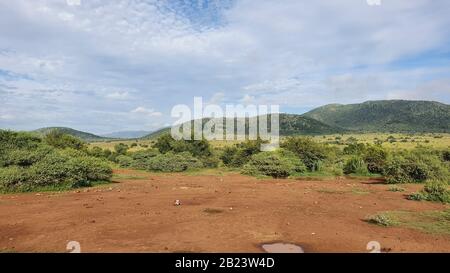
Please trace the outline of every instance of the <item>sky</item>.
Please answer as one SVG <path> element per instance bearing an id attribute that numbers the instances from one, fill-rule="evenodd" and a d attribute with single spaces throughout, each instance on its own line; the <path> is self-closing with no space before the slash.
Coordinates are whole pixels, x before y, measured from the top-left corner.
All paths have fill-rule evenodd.
<path id="1" fill-rule="evenodd" d="M 153 130 L 172 124 L 171 109 L 178 104 L 193 105 L 194 96 L 201 96 L 206 104 L 251 104 L 280 105 L 280 112 L 301 113 L 322 105 L 332 103 L 357 103 L 369 100 L 393 99 L 432 100 L 450 104 L 450 2 L 446 0 L 382 0 L 376 5 L 377 0 L 105 0 L 0 0 L 0 129 L 29 130 L 51 126 L 63 126 L 99 134 L 125 130 Z"/>

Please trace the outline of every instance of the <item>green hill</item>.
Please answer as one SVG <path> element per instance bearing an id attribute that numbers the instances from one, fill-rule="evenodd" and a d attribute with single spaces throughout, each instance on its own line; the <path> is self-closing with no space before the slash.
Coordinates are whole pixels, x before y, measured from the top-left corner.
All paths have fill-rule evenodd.
<path id="1" fill-rule="evenodd" d="M 347 130 L 333 126 L 328 125 L 316 120 L 298 115 L 292 114 L 280 114 L 279 120 L 280 122 L 280 136 L 299 135 L 316 135 L 327 134 L 342 133 Z M 163 128 L 142 138 L 145 139 L 151 139 L 156 138 L 162 134 L 170 132 L 170 128 Z M 210 120 L 209 118 L 205 118 L 202 120 L 203 124 L 204 124 Z M 248 117 L 246 120 L 246 128 L 248 128 Z M 224 129 L 226 123 L 224 120 Z"/>
<path id="2" fill-rule="evenodd" d="M 45 127 L 47 128 L 43 128 L 32 131 L 40 135 L 45 135 L 52 131 L 58 131 L 81 139 L 85 141 L 91 142 L 96 141 L 100 141 L 108 139 L 108 138 L 98 136 L 90 133 L 84 132 L 69 128 L 63 127 Z"/>
<path id="3" fill-rule="evenodd" d="M 450 133 L 450 105 L 437 102 L 425 101 L 388 100 L 390 101 L 370 101 L 359 104 L 351 104 L 347 105 L 335 104 L 326 105 L 315 109 L 303 115 L 304 117 L 308 117 L 322 122 L 326 124 L 351 130 L 374 132 L 439 132 Z"/>

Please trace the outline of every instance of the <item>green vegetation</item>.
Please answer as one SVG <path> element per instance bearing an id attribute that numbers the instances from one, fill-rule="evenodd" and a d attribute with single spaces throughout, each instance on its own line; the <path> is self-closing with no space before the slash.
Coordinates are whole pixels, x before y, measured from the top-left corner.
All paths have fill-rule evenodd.
<path id="1" fill-rule="evenodd" d="M 441 211 L 427 211 L 423 212 L 401 211 L 396 211 L 384 212 L 371 216 L 369 216 L 366 220 L 370 223 L 386 227 L 393 226 L 404 227 L 419 230 L 427 233 L 436 234 L 450 235 L 450 210 L 448 209 Z"/>
<path id="2" fill-rule="evenodd" d="M 449 175 L 449 164 L 443 162 L 438 154 L 431 150 L 422 148 L 411 151 L 405 151 L 397 152 L 389 157 L 384 170 L 384 174 L 388 183 L 394 184 L 401 183 L 422 183 L 431 179 L 448 182 Z"/>
<path id="3" fill-rule="evenodd" d="M 388 190 L 392 192 L 404 192 L 405 190 L 405 189 L 396 185 L 391 185 Z"/>
<path id="4" fill-rule="evenodd" d="M 28 133 L 19 133 L 0 130 L 0 192 L 24 192 L 28 191 L 52 189 L 58 190 L 90 186 L 94 183 L 100 181 L 109 181 L 112 175 L 112 170 L 107 162 L 98 158 L 93 157 L 88 154 L 85 144 L 78 139 L 58 132 L 50 132 L 42 138 Z"/>
<path id="5" fill-rule="evenodd" d="M 389 101 L 371 101 L 359 104 L 342 105 L 338 104 L 326 105 L 313 110 L 305 114 L 304 116 L 320 121 L 331 126 L 352 130 L 370 132 L 450 132 L 450 106 L 442 103 L 425 101 L 415 101 L 391 100 Z"/>
<path id="6" fill-rule="evenodd" d="M 306 171 L 306 167 L 300 159 L 295 156 L 291 151 L 280 150 L 276 152 L 263 152 L 255 154 L 251 157 L 249 161 L 243 168 L 243 173 L 246 174 L 258 176 L 269 176 L 275 178 L 286 178 L 296 173 L 301 173 Z"/>
<path id="7" fill-rule="evenodd" d="M 408 197 L 410 200 L 423 201 L 421 200 L 429 201 L 446 203 L 450 203 L 450 190 L 448 190 L 448 184 L 440 181 L 430 181 L 428 182 L 427 182 L 422 191 L 413 194 Z"/>
<path id="8" fill-rule="evenodd" d="M 395 225 L 396 223 L 389 214 L 385 213 L 377 213 L 379 214 L 372 215 L 368 217 L 367 217 L 366 221 L 369 223 L 385 227 L 389 227 Z"/>
<path id="9" fill-rule="evenodd" d="M 42 137 L 48 134 L 49 133 L 60 133 L 62 134 L 71 136 L 88 142 L 97 141 L 103 141 L 107 139 L 108 138 L 101 137 L 94 134 L 76 130 L 71 128 L 61 127 L 46 127 L 48 128 L 44 128 L 38 129 L 32 132 L 37 134 Z"/>

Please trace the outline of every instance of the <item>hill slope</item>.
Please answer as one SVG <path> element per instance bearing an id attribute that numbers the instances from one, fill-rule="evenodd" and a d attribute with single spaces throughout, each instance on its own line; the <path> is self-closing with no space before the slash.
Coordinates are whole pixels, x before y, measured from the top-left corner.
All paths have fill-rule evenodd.
<path id="1" fill-rule="evenodd" d="M 140 138 L 147 135 L 151 133 L 150 131 L 118 131 L 120 132 L 115 132 L 107 134 L 102 134 L 101 137 L 113 138 L 120 139 L 133 139 Z"/>
<path id="2" fill-rule="evenodd" d="M 76 130 L 71 128 L 61 127 L 45 127 L 47 128 L 42 128 L 32 131 L 40 135 L 45 135 L 52 131 L 58 131 L 81 139 L 87 141 L 99 141 L 107 139 L 108 138 L 101 137 L 94 134 Z"/>
<path id="3" fill-rule="evenodd" d="M 304 117 L 308 117 L 322 122 L 326 124 L 351 130 L 378 132 L 450 132 L 450 106 L 439 102 L 422 101 L 390 100 L 388 101 L 370 101 L 359 104 L 351 104 L 347 105 L 335 104 L 328 105 L 317 108 L 303 115 Z"/>
<path id="4" fill-rule="evenodd" d="M 321 122 L 308 117 L 304 117 L 299 115 L 291 114 L 280 114 L 279 120 L 280 122 L 280 136 L 299 135 L 314 135 L 327 134 L 342 133 L 347 130 L 333 126 L 328 125 Z M 143 137 L 145 139 L 151 139 L 156 138 L 162 134 L 170 132 L 170 128 L 164 128 Z M 211 119 L 206 118 L 201 122 L 205 123 Z M 224 125 L 227 123 L 224 121 Z"/>

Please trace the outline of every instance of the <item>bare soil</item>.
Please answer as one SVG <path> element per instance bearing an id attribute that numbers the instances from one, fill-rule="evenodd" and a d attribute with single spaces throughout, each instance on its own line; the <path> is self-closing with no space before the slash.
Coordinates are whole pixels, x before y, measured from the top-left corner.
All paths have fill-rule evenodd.
<path id="1" fill-rule="evenodd" d="M 406 200 L 405 195 L 419 189 L 420 185 L 406 185 L 406 192 L 390 192 L 387 185 L 378 180 L 340 179 L 323 181 L 258 179 L 237 174 L 215 175 L 159 175 L 146 174 L 139 179 L 123 179 L 104 186 L 59 193 L 39 193 L 0 195 L 0 251 L 27 252 L 67 252 L 66 246 L 69 241 L 80 242 L 82 252 L 263 252 L 261 245 L 265 243 L 280 242 L 297 244 L 307 252 L 369 252 L 366 248 L 369 241 L 378 241 L 384 251 L 397 252 L 450 252 L 450 235 L 430 234 L 413 229 L 398 227 L 380 227 L 363 221 L 367 216 L 379 212 L 396 210 L 417 211 L 442 210 L 449 206 L 429 202 L 418 202 Z M 123 170 L 115 171 L 124 177 L 143 176 L 142 172 Z M 174 206 L 175 200 L 181 200 L 181 206 Z"/>

